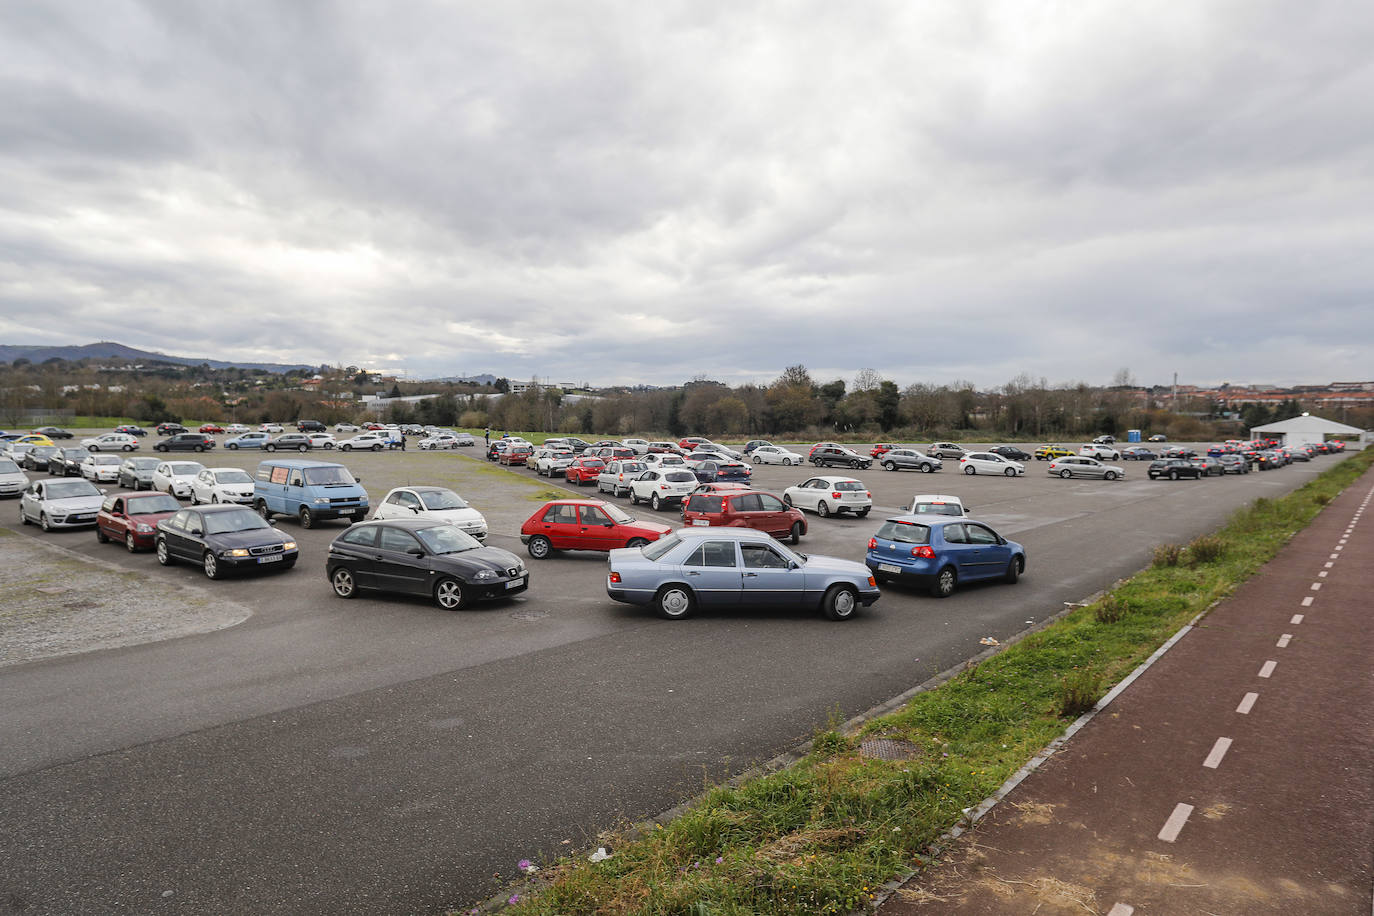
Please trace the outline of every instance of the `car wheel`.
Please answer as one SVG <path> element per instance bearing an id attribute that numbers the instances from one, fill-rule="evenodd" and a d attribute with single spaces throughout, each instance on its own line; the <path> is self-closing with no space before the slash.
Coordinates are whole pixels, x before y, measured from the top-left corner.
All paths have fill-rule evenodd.
<path id="1" fill-rule="evenodd" d="M 447 578 L 440 581 L 435 587 L 434 598 L 437 605 L 443 609 L 451 611 L 461 610 L 468 606 L 470 600 L 464 591 L 461 582 L 452 578 Z"/>
<path id="2" fill-rule="evenodd" d="M 642 548 L 650 542 L 646 539 L 641 537 L 637 537 L 629 540 L 626 544 L 626 548 Z"/>
<path id="3" fill-rule="evenodd" d="M 663 618 L 676 620 L 683 619 L 691 615 L 695 602 L 692 593 L 685 586 L 677 585 L 669 585 L 660 589 L 656 596 L 655 602 L 658 613 Z"/>
<path id="4" fill-rule="evenodd" d="M 820 517 L 825 518 L 829 517 L 831 515 L 831 511 L 827 503 L 823 500 L 817 504 L 817 513 Z"/>
<path id="5" fill-rule="evenodd" d="M 789 540 L 792 545 L 798 545 L 803 534 L 803 524 L 799 521 L 792 524 L 790 531 Z"/>
<path id="6" fill-rule="evenodd" d="M 1005 476 L 1010 477 L 1016 476 L 1016 469 L 1009 467 L 1004 471 Z"/>
<path id="7" fill-rule="evenodd" d="M 45 512 L 40 512 L 40 526 L 43 531 L 50 532 L 54 530 L 54 529 L 48 517 Z"/>
<path id="8" fill-rule="evenodd" d="M 137 553 L 137 548 L 136 542 L 132 532 L 126 532 L 124 543 L 129 553 Z"/>
<path id="9" fill-rule="evenodd" d="M 865 517 L 870 513 L 871 507 L 859 510 L 855 513 L 857 517 L 861 518 Z"/>
<path id="10" fill-rule="evenodd" d="M 884 469 L 888 471 L 896 471 L 896 463 L 888 461 L 883 464 Z"/>
<path id="11" fill-rule="evenodd" d="M 271 452 L 275 452 L 277 445 L 268 443 L 270 444 L 263 445 L 264 451 Z"/>
<path id="12" fill-rule="evenodd" d="M 1004 581 L 1009 584 L 1015 584 L 1024 570 L 1024 558 L 1018 556 L 1014 558 L 1009 562 L 1007 570 L 1004 577 Z"/>
<path id="13" fill-rule="evenodd" d="M 527 551 L 532 558 L 541 560 L 549 557 L 552 552 L 552 545 L 548 538 L 538 535 L 532 537 L 527 546 Z"/>
<path id="14" fill-rule="evenodd" d="M 255 506 L 257 513 L 265 520 L 271 521 L 272 514 L 264 500 L 258 500 Z"/>
<path id="15" fill-rule="evenodd" d="M 946 598 L 954 592 L 956 584 L 956 575 L 954 569 L 950 567 L 945 567 L 938 573 L 935 581 L 931 588 L 931 595 L 937 598 Z"/>
<path id="16" fill-rule="evenodd" d="M 654 511 L 659 511 L 661 506 L 661 501 L 657 493 L 651 494 L 650 505 Z"/>
<path id="17" fill-rule="evenodd" d="M 194 451 L 198 453 L 204 452 L 204 446 L 200 445 L 194 446 Z"/>
<path id="18" fill-rule="evenodd" d="M 1175 481 L 1179 478 L 1179 474 L 1177 470 L 1169 471 L 1169 479 Z"/>
<path id="19" fill-rule="evenodd" d="M 1064 479 L 1068 479 L 1072 476 L 1072 472 L 1068 469 L 1064 469 L 1060 471 L 1059 476 Z"/>
<path id="20" fill-rule="evenodd" d="M 856 593 L 852 587 L 841 585 L 831 587 L 825 594 L 822 604 L 824 612 L 829 619 L 836 621 L 842 621 L 852 618 L 857 611 L 859 604 Z"/>
<path id="21" fill-rule="evenodd" d="M 861 465 L 860 461 L 852 459 L 849 463 L 850 469 L 859 469 Z"/>
<path id="22" fill-rule="evenodd" d="M 921 472 L 926 473 L 932 473 L 934 470 L 934 465 L 929 463 L 925 463 L 920 466 Z"/>
<path id="23" fill-rule="evenodd" d="M 640 500 L 636 494 L 631 488 L 629 495 L 632 506 L 636 506 L 639 504 Z"/>
<path id="24" fill-rule="evenodd" d="M 164 538 L 158 538 L 155 546 L 156 556 L 160 565 L 167 566 L 173 565 L 175 561 L 170 552 Z"/>
<path id="25" fill-rule="evenodd" d="M 352 450 L 351 444 L 344 443 L 346 444 L 341 445 L 340 449 L 345 452 L 348 452 Z"/>
<path id="26" fill-rule="evenodd" d="M 1115 480 L 1118 475 L 1113 471 L 1107 471 L 1104 476 L 1106 480 L 1111 481 Z"/>
<path id="27" fill-rule="evenodd" d="M 308 446 L 303 444 L 298 447 L 298 451 L 303 453 L 307 451 Z"/>
<path id="28" fill-rule="evenodd" d="M 299 510 L 298 517 L 302 528 L 309 529 L 313 527 L 315 523 L 313 515 L 308 508 L 303 507 Z"/>
<path id="29" fill-rule="evenodd" d="M 203 569 L 207 577 L 213 580 L 220 578 L 220 572 L 216 557 L 212 551 L 208 551 L 204 554 L 203 561 Z"/>
<path id="30" fill-rule="evenodd" d="M 97 524 L 96 531 L 96 539 L 100 544 L 108 543 L 110 539 L 106 533 Z"/>
<path id="31" fill-rule="evenodd" d="M 783 503 L 789 507 L 793 506 L 792 498 L 788 494 L 784 494 L 783 499 Z"/>
<path id="32" fill-rule="evenodd" d="M 381 444 L 377 443 L 372 446 L 372 450 L 375 452 L 381 450 Z"/>
<path id="33" fill-rule="evenodd" d="M 782 462 L 784 466 L 791 466 L 793 462 L 790 458 L 784 458 Z"/>
<path id="34" fill-rule="evenodd" d="M 964 473 L 967 475 L 973 475 L 976 473 L 976 469 L 971 465 L 966 465 L 964 468 Z"/>

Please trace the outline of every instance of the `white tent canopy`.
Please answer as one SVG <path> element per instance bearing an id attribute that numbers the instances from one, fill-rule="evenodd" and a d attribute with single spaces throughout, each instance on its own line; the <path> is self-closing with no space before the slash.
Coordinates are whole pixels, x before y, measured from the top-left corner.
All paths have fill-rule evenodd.
<path id="1" fill-rule="evenodd" d="M 1279 438 L 1284 445 L 1297 445 L 1309 442 L 1318 442 L 1330 439 L 1343 439 L 1349 444 L 1359 443 L 1359 447 L 1364 447 L 1366 432 L 1356 427 L 1306 414 L 1288 419 L 1251 428 L 1250 433 L 1252 438 Z"/>

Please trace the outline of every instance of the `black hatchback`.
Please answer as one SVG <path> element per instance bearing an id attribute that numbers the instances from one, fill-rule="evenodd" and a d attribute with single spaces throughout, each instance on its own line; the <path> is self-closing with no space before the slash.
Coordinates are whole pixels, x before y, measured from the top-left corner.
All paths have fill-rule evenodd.
<path id="1" fill-rule="evenodd" d="M 215 505 L 183 509 L 158 523 L 155 544 L 157 560 L 165 567 L 181 561 L 199 563 L 209 578 L 218 579 L 229 569 L 264 568 L 290 569 L 297 562 L 298 550 L 295 540 L 277 529 L 248 507 L 235 505 Z"/>
<path id="2" fill-rule="evenodd" d="M 49 457 L 47 470 L 49 474 L 57 476 L 81 476 L 81 464 L 92 455 L 86 448 L 78 447 L 69 447 L 67 448 L 60 448 Z"/>
<path id="3" fill-rule="evenodd" d="M 1203 473 L 1202 469 L 1195 464 L 1187 460 L 1170 458 L 1171 459 L 1159 459 L 1152 462 L 1147 471 L 1148 477 L 1152 479 L 1167 478 L 1173 481 L 1184 477 L 1199 479 Z"/>
<path id="4" fill-rule="evenodd" d="M 521 558 L 503 548 L 486 546 L 454 525 L 430 519 L 392 519 L 357 524 L 338 536 L 330 545 L 325 571 L 337 597 L 353 598 L 361 588 L 430 598 L 444 610 L 462 610 L 475 601 L 519 594 L 529 587 L 529 575 Z"/>

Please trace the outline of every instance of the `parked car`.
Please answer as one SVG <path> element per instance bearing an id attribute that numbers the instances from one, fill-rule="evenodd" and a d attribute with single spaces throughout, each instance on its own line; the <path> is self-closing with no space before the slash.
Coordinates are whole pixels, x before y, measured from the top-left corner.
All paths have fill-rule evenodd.
<path id="1" fill-rule="evenodd" d="M 662 617 L 675 620 L 687 618 L 699 607 L 748 607 L 820 609 L 832 620 L 847 620 L 880 598 L 879 587 L 867 568 L 853 561 L 816 555 L 798 555 L 763 532 L 745 528 L 683 528 L 640 550 L 612 550 L 608 558 L 607 595 L 614 600 L 641 606 L 653 606 Z"/>
<path id="2" fill-rule="evenodd" d="M 271 439 L 270 433 L 253 431 L 243 433 L 239 435 L 225 440 L 224 447 L 229 450 L 246 449 L 262 449 Z"/>
<path id="3" fill-rule="evenodd" d="M 667 454 L 680 455 L 685 451 L 676 444 L 668 441 L 650 441 L 648 444 L 648 454 Z"/>
<path id="4" fill-rule="evenodd" d="M 1121 456 L 1117 450 L 1109 445 L 1094 442 L 1085 444 L 1078 449 L 1078 455 L 1085 457 L 1095 458 L 1099 460 L 1120 460 Z"/>
<path id="5" fill-rule="evenodd" d="M 475 447 L 475 439 L 470 433 L 455 433 L 455 445 L 460 448 L 467 447 Z"/>
<path id="6" fill-rule="evenodd" d="M 1141 447 L 1129 447 L 1121 451 L 1123 460 L 1148 460 L 1153 461 L 1158 457 L 1154 452 L 1147 448 Z"/>
<path id="7" fill-rule="evenodd" d="M 278 436 L 264 443 L 262 447 L 264 451 L 271 452 L 279 450 L 295 450 L 301 452 L 305 452 L 311 449 L 312 445 L 309 436 L 301 433 L 287 433 Z"/>
<path id="8" fill-rule="evenodd" d="M 1166 458 L 1192 459 L 1198 457 L 1198 453 L 1193 449 L 1180 446 L 1173 446 L 1162 451 L 1161 457 Z"/>
<path id="9" fill-rule="evenodd" d="M 43 426 L 32 430 L 33 434 L 45 436 L 52 440 L 62 440 L 74 438 L 73 433 L 64 429 L 53 426 Z"/>
<path id="10" fill-rule="evenodd" d="M 181 561 L 199 564 L 209 579 L 218 579 L 231 570 L 255 568 L 291 569 L 299 556 L 296 541 L 244 506 L 219 505 L 182 509 L 156 524 L 155 549 L 159 563 L 167 567 Z"/>
<path id="11" fill-rule="evenodd" d="M 1201 469 L 1186 459 L 1176 458 L 1164 458 L 1152 461 L 1147 471 L 1147 476 L 1151 479 L 1167 478 L 1173 480 L 1186 477 L 1196 479 L 1201 477 L 1202 473 Z"/>
<path id="12" fill-rule="evenodd" d="M 1048 444 L 1034 449 L 1034 458 L 1037 460 L 1051 460 L 1061 457 L 1067 457 L 1073 455 L 1073 451 L 1059 444 Z"/>
<path id="13" fill-rule="evenodd" d="M 444 610 L 462 610 L 474 602 L 516 595 L 528 589 L 530 577 L 521 558 L 504 549 L 485 545 L 454 525 L 428 518 L 399 518 L 362 522 L 339 535 L 329 546 L 325 572 L 337 597 L 348 599 L 354 597 L 360 589 L 428 597 Z"/>
<path id="14" fill-rule="evenodd" d="M 138 439 L 132 435 L 120 433 L 108 433 L 99 436 L 81 440 L 81 446 L 92 452 L 107 451 L 131 451 L 138 450 L 140 446 Z"/>
<path id="15" fill-rule="evenodd" d="M 871 467 L 874 459 L 861 455 L 845 446 L 824 446 L 813 449 L 809 456 L 809 460 L 817 467 L 846 467 L 854 469 L 867 469 Z"/>
<path id="16" fill-rule="evenodd" d="M 1010 460 L 1021 462 L 1031 460 L 1034 456 L 1029 452 L 1027 452 L 1020 448 L 1008 445 L 1000 445 L 988 450 Z"/>
<path id="17" fill-rule="evenodd" d="M 742 457 L 749 458 L 755 450 L 761 447 L 775 447 L 774 444 L 767 440 L 755 439 L 747 441 L 741 450 Z"/>
<path id="18" fill-rule="evenodd" d="M 112 540 L 122 543 L 130 553 L 150 549 L 154 546 L 157 523 L 180 510 L 181 506 L 175 498 L 163 493 L 146 493 L 118 494 L 106 497 L 97 516 L 96 525 L 96 538 L 102 544 Z"/>
<path id="19" fill-rule="evenodd" d="M 229 435 L 240 435 L 250 431 L 249 427 L 246 425 L 238 423 L 234 423 L 225 427 L 224 432 Z"/>
<path id="20" fill-rule="evenodd" d="M 521 526 L 520 537 L 531 557 L 543 560 L 556 550 L 582 550 L 605 551 L 621 547 L 638 547 L 659 539 L 672 531 L 670 526 L 654 521 L 640 521 L 617 506 L 598 500 L 573 500 L 550 501 L 531 515 Z"/>
<path id="21" fill-rule="evenodd" d="M 649 445 L 648 441 L 640 438 L 627 438 L 622 441 L 623 446 L 630 448 L 638 455 L 642 456 L 648 453 L 649 449 Z"/>
<path id="22" fill-rule="evenodd" d="M 0 498 L 18 497 L 29 484 L 29 479 L 16 462 L 6 457 L 0 457 Z"/>
<path id="23" fill-rule="evenodd" d="M 40 479 L 29 484 L 21 494 L 20 511 L 21 524 L 39 524 L 45 532 L 61 528 L 82 527 L 95 525 L 98 512 L 103 501 L 103 493 L 90 482 L 84 479 L 66 480 Z"/>
<path id="24" fill-rule="evenodd" d="M 968 450 L 958 444 L 947 442 L 936 442 L 927 449 L 927 455 L 940 458 L 951 458 L 960 459 L 966 454 Z"/>
<path id="25" fill-rule="evenodd" d="M 747 464 L 730 460 L 702 460 L 688 468 L 701 483 L 724 481 L 735 481 L 746 482 L 750 480 L 752 475 L 752 470 Z"/>
<path id="26" fill-rule="evenodd" d="M 968 513 L 967 508 L 958 496 L 934 494 L 919 494 L 913 497 L 906 514 L 920 516 L 928 515 L 962 517 L 966 517 Z"/>
<path id="27" fill-rule="evenodd" d="M 959 584 L 992 579 L 1014 584 L 1025 571 L 1026 557 L 1023 546 L 1001 536 L 985 524 L 964 518 L 904 515 L 885 520 L 868 544 L 865 563 L 878 582 L 903 581 L 928 589 L 933 596 L 941 598 L 950 596 Z"/>
<path id="28" fill-rule="evenodd" d="M 1056 458 L 1048 466 L 1047 473 L 1051 476 L 1057 476 L 1066 479 L 1076 477 L 1103 479 L 1110 481 L 1124 476 L 1124 472 L 1104 464 L 1096 458 L 1076 456 Z"/>
<path id="29" fill-rule="evenodd" d="M 189 498 L 191 494 L 191 486 L 195 476 L 205 467 L 197 461 L 161 461 L 154 470 L 151 478 L 152 488 L 179 498 Z"/>
<path id="30" fill-rule="evenodd" d="M 574 454 L 570 449 L 545 447 L 534 450 L 533 463 L 538 476 L 566 478 L 565 471 L 574 459 Z"/>
<path id="31" fill-rule="evenodd" d="M 206 435 L 198 433 L 179 433 L 157 442 L 153 447 L 157 452 L 185 451 L 203 452 L 215 448 L 215 440 Z"/>
<path id="32" fill-rule="evenodd" d="M 931 473 L 942 468 L 943 462 L 939 458 L 924 454 L 914 448 L 896 447 L 888 450 L 881 456 L 880 461 L 883 468 L 888 471 L 907 470 L 917 470 L 924 473 Z"/>
<path id="33" fill-rule="evenodd" d="M 344 422 L 335 424 L 335 432 L 344 432 L 355 433 L 360 431 L 360 427 L 355 424 Z"/>
<path id="34" fill-rule="evenodd" d="M 783 499 L 787 505 L 816 512 L 822 518 L 849 512 L 859 517 L 867 516 L 872 507 L 871 493 L 861 481 L 853 478 L 834 476 L 818 476 L 785 489 Z"/>
<path id="35" fill-rule="evenodd" d="M 343 518 L 351 522 L 363 521 L 369 506 L 368 495 L 359 482 L 343 464 L 294 458 L 272 458 L 260 462 L 254 476 L 254 507 L 266 521 L 279 514 L 295 516 L 303 528 L 311 528 L 320 520 Z"/>
<path id="36" fill-rule="evenodd" d="M 252 477 L 242 469 L 231 467 L 205 468 L 196 474 L 191 483 L 190 501 L 192 505 L 228 503 L 244 505 L 252 505 L 254 500 L 254 482 Z"/>
<path id="37" fill-rule="evenodd" d="M 310 444 L 310 449 L 332 450 L 337 444 L 334 436 L 328 433 L 323 433 L 316 432 L 306 434 Z"/>
<path id="38" fill-rule="evenodd" d="M 639 457 L 633 449 L 618 445 L 616 446 L 601 446 L 586 454 L 601 458 L 605 462 L 628 459 L 634 460 Z"/>
<path id="39" fill-rule="evenodd" d="M 391 447 L 391 433 L 384 431 L 363 432 L 338 444 L 338 449 L 347 452 L 353 450 L 370 450 L 375 452 Z"/>
<path id="40" fill-rule="evenodd" d="M 1114 435 L 1107 434 L 1106 434 L 1095 437 L 1092 441 L 1093 444 L 1104 445 L 1114 445 L 1117 441 Z"/>
<path id="41" fill-rule="evenodd" d="M 78 447 L 59 448 L 49 456 L 48 465 L 48 473 L 55 476 L 81 476 L 81 464 L 92 455 L 87 449 Z"/>
<path id="42" fill-rule="evenodd" d="M 694 473 L 684 468 L 662 467 L 648 467 L 631 481 L 629 495 L 633 506 L 646 501 L 655 512 L 666 505 L 683 503 L 696 486 L 698 482 Z"/>
<path id="43" fill-rule="evenodd" d="M 1246 474 L 1250 473 L 1250 462 L 1244 455 L 1238 454 L 1228 454 L 1222 456 L 1218 459 L 1222 465 L 1225 473 Z"/>
<path id="44" fill-rule="evenodd" d="M 152 457 L 131 457 L 123 460 L 121 464 L 117 480 L 118 486 L 136 490 L 153 489 L 152 476 L 157 467 L 162 463 L 160 459 Z"/>
<path id="45" fill-rule="evenodd" d="M 297 431 L 301 433 L 323 433 L 327 432 L 327 428 L 324 423 L 316 420 L 306 419 L 299 419 L 296 424 Z"/>
<path id="46" fill-rule="evenodd" d="M 870 456 L 874 458 L 878 458 L 887 452 L 900 447 L 897 443 L 876 443 L 869 452 Z"/>
<path id="47" fill-rule="evenodd" d="M 281 424 L 270 422 L 264 422 L 258 426 L 258 431 L 276 434 L 280 434 L 284 432 L 284 428 Z"/>
<path id="48" fill-rule="evenodd" d="M 761 531 L 778 538 L 787 538 L 796 545 L 807 532 L 807 523 L 801 510 L 787 504 L 771 493 L 751 490 L 692 495 L 686 504 L 683 515 L 684 523 L 689 526 L 740 527 Z"/>
<path id="49" fill-rule="evenodd" d="M 1201 471 L 1203 476 L 1224 476 L 1226 472 L 1225 467 L 1218 458 L 1207 456 L 1202 456 L 1191 460 Z"/>
<path id="50" fill-rule="evenodd" d="M 580 487 L 595 482 L 597 478 L 605 467 L 605 463 L 598 457 L 582 455 L 570 462 L 564 471 L 565 478 L 568 482 Z"/>
<path id="51" fill-rule="evenodd" d="M 769 444 L 761 444 L 744 453 L 753 464 L 775 464 L 787 466 L 799 465 L 806 459 L 801 455 L 782 447 Z"/>
<path id="52" fill-rule="evenodd" d="M 1166 436 L 1163 434 L 1156 434 L 1149 436 L 1147 441 L 1152 442 L 1160 443 L 1168 441 Z"/>
<path id="53" fill-rule="evenodd" d="M 488 524 L 481 512 L 471 506 L 456 492 L 447 488 L 435 486 L 406 486 L 392 489 L 377 506 L 373 516 L 373 520 L 420 519 L 452 525 L 479 541 L 484 541 L 488 534 Z"/>
<path id="54" fill-rule="evenodd" d="M 615 496 L 629 495 L 632 481 L 647 469 L 647 464 L 637 459 L 620 459 L 609 462 L 597 477 L 597 487 L 599 494 L 608 492 Z"/>
<path id="55" fill-rule="evenodd" d="M 643 457 L 647 467 L 653 467 L 664 468 L 669 467 L 686 468 L 687 464 L 686 459 L 681 455 L 675 452 L 651 452 Z"/>
<path id="56" fill-rule="evenodd" d="M 144 437 L 148 435 L 148 431 L 140 426 L 130 424 L 126 424 L 115 427 L 113 432 L 118 433 L 123 433 L 138 437 Z"/>
<path id="57" fill-rule="evenodd" d="M 960 466 L 963 472 L 968 475 L 981 474 L 1001 474 L 1009 477 L 1024 475 L 1025 466 L 1018 462 L 1011 461 L 998 454 L 990 452 L 968 452 L 960 461 Z"/>
<path id="58" fill-rule="evenodd" d="M 122 462 L 118 456 L 110 454 L 92 454 L 80 464 L 80 474 L 83 478 L 96 482 L 106 482 L 113 483 L 117 482 L 119 470 Z"/>
<path id="59" fill-rule="evenodd" d="M 498 460 L 500 464 L 508 466 L 525 466 L 529 458 L 534 452 L 533 446 L 526 444 L 514 444 L 501 453 Z"/>
<path id="60" fill-rule="evenodd" d="M 696 447 L 703 444 L 708 445 L 714 444 L 708 438 L 692 436 L 682 438 L 677 442 L 677 447 L 688 452 L 695 450 Z"/>
<path id="61" fill-rule="evenodd" d="M 160 436 L 171 436 L 188 432 L 187 428 L 179 423 L 171 422 L 161 422 L 155 428 L 156 434 Z"/>
<path id="62" fill-rule="evenodd" d="M 214 423 L 205 423 L 198 428 L 198 432 L 205 434 L 222 434 L 226 431 L 224 427 Z"/>
<path id="63" fill-rule="evenodd" d="M 420 450 L 451 450 L 457 448 L 457 436 L 451 433 L 439 432 L 421 439 L 418 444 Z"/>
<path id="64" fill-rule="evenodd" d="M 13 439 L 15 443 L 56 447 L 56 443 L 47 436 L 39 434 L 22 434 Z"/>
<path id="65" fill-rule="evenodd" d="M 22 452 L 19 462 L 24 469 L 36 471 L 48 472 L 50 459 L 59 452 L 59 447 L 50 445 L 35 445 L 27 448 Z"/>

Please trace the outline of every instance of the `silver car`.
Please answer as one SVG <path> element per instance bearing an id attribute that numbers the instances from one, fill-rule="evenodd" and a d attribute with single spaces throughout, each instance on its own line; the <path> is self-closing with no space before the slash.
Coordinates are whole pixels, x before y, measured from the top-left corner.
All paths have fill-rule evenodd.
<path id="1" fill-rule="evenodd" d="M 37 523 L 46 531 L 62 528 L 96 525 L 96 518 L 103 501 L 102 491 L 96 488 L 89 480 L 81 479 L 45 479 L 33 482 L 22 492 L 20 510 L 21 524 Z"/>
<path id="2" fill-rule="evenodd" d="M 969 451 L 958 444 L 946 442 L 936 442 L 927 449 L 927 455 L 940 458 L 949 458 L 962 459 Z"/>
<path id="3" fill-rule="evenodd" d="M 1094 458 L 1079 456 L 1055 458 L 1049 465 L 1047 471 L 1048 475 L 1064 478 L 1079 477 L 1114 480 L 1125 475 L 1118 467 L 1109 466 Z"/>
<path id="4" fill-rule="evenodd" d="M 884 453 L 877 459 L 886 471 L 894 471 L 904 469 L 918 470 L 924 473 L 930 473 L 942 468 L 942 462 L 940 458 L 923 454 L 914 449 L 906 448 L 895 448 Z"/>

